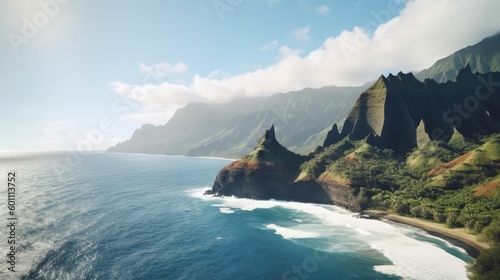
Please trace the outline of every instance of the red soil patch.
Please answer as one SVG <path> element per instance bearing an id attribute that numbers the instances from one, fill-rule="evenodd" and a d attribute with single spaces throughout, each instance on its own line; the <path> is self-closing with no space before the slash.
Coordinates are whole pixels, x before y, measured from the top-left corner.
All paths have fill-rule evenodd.
<path id="1" fill-rule="evenodd" d="M 253 163 L 246 161 L 236 160 L 238 161 L 235 161 L 226 166 L 225 169 L 239 169 L 252 170 L 256 170 L 271 167 L 267 164 L 257 163 Z"/>
<path id="2" fill-rule="evenodd" d="M 493 196 L 496 190 L 496 189 L 500 188 L 500 179 L 497 179 L 483 186 L 478 187 L 473 190 L 475 196 L 482 196 L 491 197 Z"/>
<path id="3" fill-rule="evenodd" d="M 318 182 L 321 182 L 329 184 L 333 184 L 339 186 L 348 188 L 349 186 L 350 188 L 349 183 L 347 180 L 344 180 L 337 178 L 329 173 L 323 173 L 318 180 Z"/>
<path id="4" fill-rule="evenodd" d="M 227 166 L 226 169 L 257 169 L 259 168 L 259 164 L 254 164 L 246 162 L 240 161 L 234 161 Z"/>
<path id="5" fill-rule="evenodd" d="M 428 172 L 429 177 L 430 176 L 435 176 L 440 174 L 462 163 L 468 158 L 472 155 L 472 152 L 469 152 L 447 163 L 441 164 L 436 165 L 433 169 Z"/>
<path id="6" fill-rule="evenodd" d="M 350 154 L 346 156 L 345 159 L 348 163 L 354 163 L 358 162 L 358 161 L 357 157 L 356 159 L 354 155 Z"/>

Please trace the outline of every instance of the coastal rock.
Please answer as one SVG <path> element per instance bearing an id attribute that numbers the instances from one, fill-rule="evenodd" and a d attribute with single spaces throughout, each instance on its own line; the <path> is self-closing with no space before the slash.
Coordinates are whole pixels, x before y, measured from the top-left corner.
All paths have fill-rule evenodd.
<path id="1" fill-rule="evenodd" d="M 345 155 L 341 147 L 346 136 L 353 140 L 363 140 L 367 143 L 355 152 L 345 156 L 346 163 L 353 163 L 363 162 L 362 155 L 371 147 L 386 148 L 399 152 L 406 152 L 431 140 L 448 141 L 453 138 L 468 138 L 480 134 L 491 134 L 500 132 L 500 93 L 499 89 L 500 73 L 472 74 L 470 67 L 466 67 L 459 72 L 456 81 L 439 84 L 432 80 L 418 81 L 411 73 L 381 76 L 374 85 L 363 92 L 356 102 L 344 123 L 341 134 L 337 125 L 333 125 L 322 146 L 308 156 L 302 156 L 288 150 L 277 141 L 274 125 L 261 137 L 252 152 L 223 168 L 217 176 L 212 188 L 207 194 L 256 199 L 272 199 L 331 204 L 339 205 L 351 210 L 360 210 L 362 205 L 354 193 L 362 184 L 355 184 L 340 178 L 327 169 L 329 163 Z M 462 174 L 446 170 L 455 165 L 454 161 L 448 165 L 438 166 L 428 173 L 432 177 L 431 185 L 451 189 L 460 187 L 447 178 L 461 179 L 443 173 Z M 477 88 L 481 88 L 488 91 L 477 97 Z M 466 115 L 457 108 L 469 108 Z"/>
<path id="2" fill-rule="evenodd" d="M 343 207 L 352 211 L 361 211 L 361 205 L 357 197 L 353 194 L 353 190 L 350 185 L 350 182 L 337 178 L 329 172 L 324 172 L 317 181 L 325 190 L 332 201 L 335 205 Z"/>
<path id="3" fill-rule="evenodd" d="M 359 205 L 353 197 L 350 187 L 331 180 L 326 180 L 324 176 L 320 180 L 299 178 L 301 171 L 301 165 L 306 161 L 305 157 L 289 151 L 276 140 L 274 125 L 260 138 L 257 145 L 252 153 L 231 163 L 222 169 L 217 176 L 211 190 L 206 193 L 221 196 L 235 196 L 240 198 L 261 199 L 270 199 L 340 205 L 353 210 L 359 209 Z"/>

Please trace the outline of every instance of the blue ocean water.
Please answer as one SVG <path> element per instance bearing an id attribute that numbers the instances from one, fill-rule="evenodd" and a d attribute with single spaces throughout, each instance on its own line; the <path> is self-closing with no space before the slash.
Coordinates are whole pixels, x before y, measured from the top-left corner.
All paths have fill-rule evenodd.
<path id="1" fill-rule="evenodd" d="M 17 249 L 15 273 L 8 271 L 7 256 L 7 228 L 3 227 L 1 245 L 0 279 L 241 279 L 466 279 L 464 266 L 470 259 L 464 250 L 416 229 L 372 220 L 354 219 L 351 212 L 332 206 L 273 201 L 261 201 L 203 196 L 203 191 L 209 188 L 219 170 L 230 161 L 219 159 L 176 157 L 154 155 L 89 153 L 76 160 L 66 153 L 33 154 L 0 156 L 0 167 L 3 185 L 7 186 L 7 172 L 16 172 Z M 7 191 L 4 187 L 1 191 L 0 218 L 4 224 L 7 220 Z"/>

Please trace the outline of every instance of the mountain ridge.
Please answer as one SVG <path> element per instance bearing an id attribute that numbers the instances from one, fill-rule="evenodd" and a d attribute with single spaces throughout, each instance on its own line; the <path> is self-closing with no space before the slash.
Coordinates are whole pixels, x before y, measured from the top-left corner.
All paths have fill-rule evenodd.
<path id="1" fill-rule="evenodd" d="M 221 170 L 208 194 L 259 199 L 278 199 L 339 205 L 357 211 L 366 208 L 366 203 L 359 193 L 365 187 L 380 190 L 396 190 L 400 187 L 391 174 L 373 181 L 366 181 L 371 177 L 385 172 L 383 168 L 373 173 L 367 173 L 363 162 L 374 158 L 387 159 L 399 173 L 406 168 L 424 169 L 429 167 L 408 164 L 408 153 L 427 149 L 427 143 L 444 143 L 459 142 L 465 145 L 467 139 L 478 139 L 478 135 L 500 134 L 500 116 L 491 112 L 500 107 L 500 82 L 500 72 L 481 74 L 471 72 L 470 66 L 466 66 L 458 74 L 455 82 L 438 83 L 430 79 L 423 82 L 418 81 L 411 73 L 382 76 L 369 88 L 363 92 L 353 106 L 340 133 L 337 124 L 333 125 L 324 142 L 323 146 L 316 149 L 307 156 L 301 156 L 290 151 L 277 142 L 273 125 L 259 141 L 253 152 L 235 161 Z M 477 105 L 460 124 L 452 121 L 447 122 L 444 116 L 447 109 L 455 107 L 464 100 L 474 100 L 470 98 L 476 98 Z M 484 86 L 483 81 L 490 81 L 489 98 L 480 100 L 476 96 L 478 87 Z M 486 162 L 489 168 L 500 171 L 500 165 L 491 159 Z M 417 131 L 428 135 L 427 141 L 418 144 Z M 433 178 L 423 183 L 433 187 L 437 179 Z M 420 176 L 434 176 L 430 170 L 425 170 Z M 500 145 L 500 138 L 496 137 L 492 140 L 495 147 Z M 445 157 L 434 162 L 439 165 L 447 161 Z M 466 149 L 454 148 L 454 156 Z M 484 180 L 486 175 L 482 173 L 475 176 Z M 368 168 L 379 168 L 385 164 L 379 164 Z M 441 185 L 444 190 L 450 184 L 446 183 Z M 480 181 L 467 181 L 472 184 Z M 439 135 L 434 132 L 441 131 Z"/>
<path id="2" fill-rule="evenodd" d="M 171 120 L 164 125 L 154 127 L 146 125 L 135 131 L 132 138 L 109 149 L 108 152 L 127 152 L 168 154 L 173 155 L 238 157 L 252 151 L 253 147 L 248 143 L 255 143 L 259 138 L 260 131 L 274 123 L 278 124 L 280 131 L 287 137 L 282 141 L 295 152 L 308 153 L 322 142 L 331 125 L 331 120 L 342 122 L 362 87 L 324 87 L 320 89 L 307 89 L 286 93 L 281 93 L 266 97 L 243 98 L 220 104 L 204 103 L 191 103 L 176 111 Z"/>
<path id="3" fill-rule="evenodd" d="M 450 55 L 440 59 L 434 63 L 431 67 L 423 70 L 415 74 L 416 78 L 422 81 L 426 79 L 430 78 L 439 83 L 453 80 L 457 75 L 460 69 L 464 68 L 468 63 L 471 67 L 472 72 L 476 73 L 499 72 L 500 70 L 500 47 L 500 31 L 492 36 L 488 37 L 473 45 L 468 46 L 457 51 Z"/>
<path id="4" fill-rule="evenodd" d="M 131 138 L 108 149 L 108 152 L 121 152 L 200 156 L 215 156 L 235 158 L 251 152 L 253 147 L 249 144 L 258 140 L 261 131 L 275 122 L 283 137 L 282 142 L 291 150 L 305 155 L 323 144 L 327 135 L 331 131 L 332 123 L 338 123 L 338 128 L 342 130 L 343 122 L 359 94 L 369 87 L 370 82 L 360 87 L 326 87 L 319 89 L 307 89 L 286 93 L 278 93 L 267 97 L 241 98 L 225 103 L 217 104 L 193 102 L 176 111 L 174 115 L 166 124 L 158 126 L 144 125 L 135 131 Z M 415 74 L 415 78 L 423 82 L 430 88 L 441 82 L 452 81 L 458 76 L 459 71 L 469 64 L 472 72 L 486 73 L 492 71 L 500 71 L 500 32 L 473 45 L 462 49 L 438 61 L 432 66 Z M 417 135 L 420 142 L 425 136 L 423 132 L 425 124 L 422 122 L 415 124 L 419 129 Z M 374 131 L 369 139 L 376 140 L 379 131 Z M 444 134 L 449 135 L 453 131 L 447 130 Z M 362 130 L 361 122 L 357 128 Z M 381 128 L 373 124 L 371 127 Z"/>
<path id="5" fill-rule="evenodd" d="M 384 148 L 402 151 L 414 148 L 418 145 L 417 128 L 422 125 L 429 139 L 449 141 L 456 130 L 460 133 L 470 138 L 477 134 L 485 134 L 500 133 L 500 117 L 494 109 L 500 107 L 500 101 L 496 92 L 480 93 L 479 89 L 487 86 L 483 83 L 488 79 L 489 87 L 498 87 L 500 79 L 500 73 L 473 74 L 470 66 L 466 65 L 458 74 L 454 82 L 438 83 L 430 79 L 420 82 L 411 73 L 405 74 L 400 72 L 396 75 L 381 76 L 374 85 L 363 92 L 359 97 L 344 123 L 340 138 L 348 136 L 356 141 L 370 136 L 368 143 Z"/>

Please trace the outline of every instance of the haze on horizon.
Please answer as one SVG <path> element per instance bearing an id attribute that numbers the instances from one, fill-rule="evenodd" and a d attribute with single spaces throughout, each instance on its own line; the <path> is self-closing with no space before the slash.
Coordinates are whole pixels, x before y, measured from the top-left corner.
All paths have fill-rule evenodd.
<path id="1" fill-rule="evenodd" d="M 466 1 L 397 0 L 371 1 L 289 1 L 275 0 L 203 1 L 195 6 L 183 1 L 145 1 L 133 3 L 65 0 L 16 1 L 0 0 L 0 43 L 2 86 L 1 124 L 4 130 L 0 139 L 0 150 L 59 150 L 76 149 L 78 143 L 87 138 L 96 139 L 96 132 L 103 136 L 92 144 L 93 150 L 102 150 L 130 137 L 135 129 L 146 123 L 163 124 L 180 108 L 193 101 L 212 102 L 227 102 L 235 98 L 261 96 L 311 87 L 360 85 L 383 74 L 423 70 L 437 60 L 499 31 L 500 19 L 497 15 L 500 2 L 493 0 Z"/>

